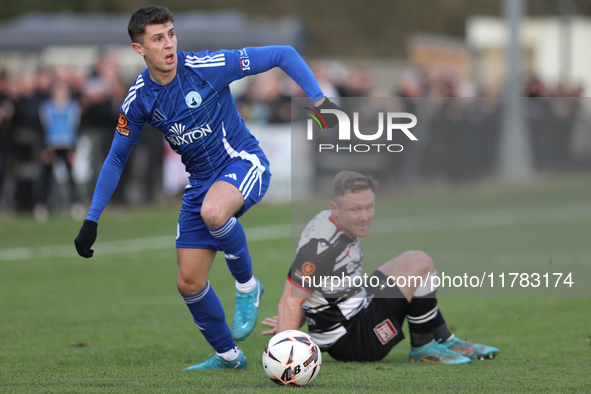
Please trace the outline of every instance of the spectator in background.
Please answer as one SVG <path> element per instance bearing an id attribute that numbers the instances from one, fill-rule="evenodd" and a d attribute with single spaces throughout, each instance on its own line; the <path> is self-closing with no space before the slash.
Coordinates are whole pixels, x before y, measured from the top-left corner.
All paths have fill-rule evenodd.
<path id="1" fill-rule="evenodd" d="M 352 70 L 349 70 L 345 79 L 338 87 L 338 94 L 342 97 L 366 97 L 370 95 L 372 90 L 372 78 L 366 71 L 359 69 Z"/>
<path id="2" fill-rule="evenodd" d="M 340 93 L 336 86 L 334 81 L 330 74 L 325 62 L 320 60 L 315 60 L 311 62 L 310 67 L 313 73 L 317 80 L 319 85 L 322 90 L 326 95 L 326 97 L 330 97 L 335 99 L 334 101 L 338 106 L 339 102 Z"/>
<path id="3" fill-rule="evenodd" d="M 14 198 L 16 211 L 32 211 L 34 204 L 34 185 L 37 180 L 39 172 L 39 158 L 42 145 L 42 135 L 39 117 L 39 105 L 41 98 L 36 88 L 36 77 L 34 71 L 27 71 L 16 80 L 13 85 L 15 100 L 14 131 L 12 137 L 13 164 L 15 169 L 15 193 Z"/>
<path id="4" fill-rule="evenodd" d="M 400 87 L 395 92 L 395 96 L 398 96 L 403 104 L 403 111 L 408 112 L 415 113 L 417 109 L 419 98 L 425 97 L 425 76 L 418 68 L 409 68 L 403 73 Z"/>
<path id="5" fill-rule="evenodd" d="M 79 87 L 82 112 L 80 131 L 81 137 L 89 139 L 94 148 L 92 154 L 84 159 L 90 162 L 89 166 L 95 172 L 89 175 L 88 187 L 83 189 L 89 196 L 93 190 L 89 190 L 96 182 L 100 168 L 109 151 L 114 131 L 113 125 L 117 123 L 119 108 L 127 89 L 123 88 L 118 76 L 118 65 L 117 61 L 110 52 L 105 52 L 100 58 L 89 74 L 80 72 L 76 82 Z M 119 187 L 114 196 L 114 201 L 123 202 L 124 187 Z M 127 182 L 127 173 L 123 173 L 122 185 Z"/>
<path id="6" fill-rule="evenodd" d="M 282 76 L 280 70 L 272 69 L 265 73 L 256 76 L 253 81 L 249 82 L 245 92 L 236 99 L 237 103 L 240 107 L 240 112 L 246 115 L 250 121 L 262 123 L 288 123 L 291 119 L 291 97 L 285 94 L 283 86 Z"/>
<path id="7" fill-rule="evenodd" d="M 40 68 L 35 75 L 35 79 L 36 91 L 40 101 L 46 100 L 50 98 L 53 85 L 54 82 L 52 73 L 48 69 L 44 68 Z"/>
<path id="8" fill-rule="evenodd" d="M 8 90 L 7 80 L 4 72 L 0 72 L 0 202 L 2 196 L 3 188 L 7 171 L 8 156 L 11 151 L 11 141 L 10 128 L 12 124 L 12 120 L 14 115 L 14 106 L 8 95 Z"/>
<path id="9" fill-rule="evenodd" d="M 76 101 L 71 98 L 69 87 L 64 82 L 59 82 L 52 88 L 51 97 L 40 105 L 39 113 L 44 134 L 43 138 L 44 144 L 42 155 L 42 168 L 39 195 L 34 212 L 36 217 L 41 220 L 47 217 L 48 196 L 53 177 L 53 166 L 59 158 L 66 164 L 69 184 L 70 200 L 72 204 L 72 212 L 75 216 L 76 203 L 78 203 L 76 185 L 73 177 L 72 168 L 78 128 L 80 121 L 80 107 Z"/>

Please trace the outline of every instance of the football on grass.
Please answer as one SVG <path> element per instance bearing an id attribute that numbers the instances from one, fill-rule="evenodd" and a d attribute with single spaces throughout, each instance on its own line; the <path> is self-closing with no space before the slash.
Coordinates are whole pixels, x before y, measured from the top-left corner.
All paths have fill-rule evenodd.
<path id="1" fill-rule="evenodd" d="M 268 377 L 274 382 L 280 385 L 305 386 L 309 383 L 318 375 L 321 364 L 321 351 L 310 336 L 298 330 L 288 330 L 277 334 L 270 339 L 264 350 L 262 358 L 263 367 Z"/>

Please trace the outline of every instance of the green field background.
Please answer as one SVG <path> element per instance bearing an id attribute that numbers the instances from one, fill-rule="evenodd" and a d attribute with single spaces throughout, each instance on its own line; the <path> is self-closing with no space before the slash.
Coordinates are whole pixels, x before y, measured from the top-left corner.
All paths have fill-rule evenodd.
<path id="1" fill-rule="evenodd" d="M 459 188 L 382 192 L 378 196 L 375 233 L 362 240 L 367 272 L 406 249 L 422 249 L 431 255 L 440 270 L 487 269 L 514 271 L 577 269 L 572 293 L 521 293 L 515 298 L 509 293 L 459 295 L 440 291 L 440 307 L 452 331 L 462 338 L 499 347 L 502 351 L 495 360 L 477 361 L 461 366 L 411 365 L 408 361 L 408 340 L 403 341 L 380 363 L 337 363 L 325 353 L 319 377 L 304 390 L 322 393 L 362 392 L 591 392 L 591 304 L 586 292 L 591 286 L 588 268 L 591 260 L 591 217 L 585 205 L 591 204 L 591 177 L 583 175 L 540 180 L 537 184 L 516 186 L 474 185 Z M 276 386 L 266 376 L 261 366 L 261 353 L 268 338 L 259 334 L 266 328 L 259 326 L 241 346 L 249 360 L 246 371 L 187 372 L 182 369 L 212 356 L 213 351 L 200 334 L 176 289 L 176 265 L 174 238 L 180 201 L 175 201 L 155 207 L 130 209 L 108 208 L 102 216 L 93 259 L 78 258 L 72 244 L 81 224 L 67 217 L 54 217 L 42 224 L 28 217 L 0 215 L 0 392 L 83 392 L 141 393 L 150 392 L 275 392 L 295 389 Z M 328 207 L 325 197 L 304 204 L 256 206 L 241 220 L 249 236 L 255 274 L 266 285 L 259 318 L 275 315 L 294 247 L 287 226 L 293 224 L 295 234 L 319 210 Z M 234 299 L 233 279 L 219 255 L 209 278 L 226 309 L 226 320 L 231 321 Z M 517 218 L 514 223 L 462 228 L 453 225 L 457 218 L 491 212 L 507 212 Z M 423 223 L 421 227 L 406 230 L 394 224 L 398 218 L 401 223 Z M 432 229 L 424 218 L 437 218 Z"/>

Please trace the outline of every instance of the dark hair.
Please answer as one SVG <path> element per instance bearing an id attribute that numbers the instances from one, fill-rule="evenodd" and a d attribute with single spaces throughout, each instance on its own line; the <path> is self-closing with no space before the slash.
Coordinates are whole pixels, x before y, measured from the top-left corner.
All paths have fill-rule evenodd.
<path id="1" fill-rule="evenodd" d="M 370 176 L 366 176 L 357 172 L 347 171 L 341 171 L 334 177 L 334 197 L 339 197 L 343 196 L 348 192 L 354 192 L 369 189 L 375 192 L 378 185 L 377 181 Z"/>
<path id="2" fill-rule="evenodd" d="M 174 21 L 174 18 L 171 12 L 165 7 L 152 5 L 153 6 L 147 6 L 137 9 L 131 16 L 128 25 L 128 33 L 133 43 L 139 43 L 148 25 L 163 24 Z"/>

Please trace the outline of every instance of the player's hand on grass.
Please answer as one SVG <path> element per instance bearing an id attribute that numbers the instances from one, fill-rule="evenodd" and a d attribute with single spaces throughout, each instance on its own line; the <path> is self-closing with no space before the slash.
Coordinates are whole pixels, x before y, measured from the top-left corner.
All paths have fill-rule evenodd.
<path id="1" fill-rule="evenodd" d="M 95 241 L 97 236 L 97 222 L 89 220 L 85 220 L 81 229 L 78 235 L 75 240 L 76 249 L 79 255 L 86 258 L 89 258 L 93 256 L 94 250 L 91 248 Z"/>
<path id="2" fill-rule="evenodd" d="M 330 129 L 338 124 L 338 119 L 336 115 L 327 113 L 323 115 L 321 110 L 323 109 L 338 110 L 342 110 L 341 107 L 330 101 L 328 97 L 324 97 L 323 99 L 319 101 L 320 105 L 316 106 L 315 104 L 315 109 L 322 114 L 322 115 L 326 123 L 326 126 Z"/>
<path id="3" fill-rule="evenodd" d="M 278 321 L 277 315 L 272 318 L 266 318 L 263 322 L 262 320 L 261 324 L 270 328 L 272 329 L 270 330 L 264 331 L 260 334 L 263 335 L 275 335 L 277 327 Z"/>

